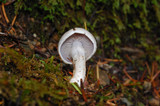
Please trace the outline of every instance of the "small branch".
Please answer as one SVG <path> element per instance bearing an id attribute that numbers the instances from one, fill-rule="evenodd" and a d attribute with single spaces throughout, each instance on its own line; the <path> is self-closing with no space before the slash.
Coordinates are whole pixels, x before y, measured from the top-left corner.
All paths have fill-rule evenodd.
<path id="1" fill-rule="evenodd" d="M 146 64 L 149 75 L 151 76 L 151 71 L 149 66 L 147 62 L 144 64 Z"/>
<path id="2" fill-rule="evenodd" d="M 96 94 L 100 92 L 113 85 L 114 84 L 112 84 L 104 86 L 102 89 L 100 89 L 94 93 Z"/>
<path id="3" fill-rule="evenodd" d="M 133 63 L 132 59 L 128 56 L 128 54 L 125 55 L 125 56 L 129 61 L 129 62 Z"/>
<path id="4" fill-rule="evenodd" d="M 81 80 L 81 90 L 84 101 L 87 102 L 87 98 L 84 90 L 84 86 L 82 85 L 84 85 L 82 79 Z"/>
<path id="5" fill-rule="evenodd" d="M 138 82 L 134 79 L 127 73 L 126 68 L 125 66 L 123 70 L 123 71 L 128 78 L 134 82 Z"/>
<path id="6" fill-rule="evenodd" d="M 4 6 L 4 3 L 2 3 L 2 8 L 3 14 L 7 23 L 9 23 L 9 20 L 6 14 Z"/>
<path id="7" fill-rule="evenodd" d="M 1 24 L 4 26 L 4 22 L 6 24 L 5 18 L 3 14 L 2 5 L 0 5 L 0 12 L 2 15 L 1 14 L 2 18 L 1 16 L 2 20 Z"/>
<path id="8" fill-rule="evenodd" d="M 11 26 L 13 27 L 14 24 L 17 17 L 17 15 L 15 15 L 12 21 Z"/>
<path id="9" fill-rule="evenodd" d="M 137 84 L 134 83 L 130 84 L 124 84 L 124 86 L 132 86 L 136 85 L 140 85 L 142 84 Z"/>
<path id="10" fill-rule="evenodd" d="M 151 76 L 151 80 L 154 74 L 155 68 L 155 62 L 152 63 L 151 75 L 150 78 Z"/>
<path id="11" fill-rule="evenodd" d="M 99 67 L 97 62 L 96 68 L 97 78 L 97 80 L 99 80 Z"/>
<path id="12" fill-rule="evenodd" d="M 6 36 L 8 34 L 1 32 L 0 31 L 0 35 L 2 35 Z"/>
<path id="13" fill-rule="evenodd" d="M 108 62 L 122 62 L 124 60 L 120 59 L 104 59 Z"/>
<path id="14" fill-rule="evenodd" d="M 1 6 L 2 8 L 2 12 L 4 17 L 7 24 L 9 23 L 9 20 L 5 11 L 4 3 L 3 2 Z M 13 32 L 12 31 L 16 32 L 15 31 L 15 30 L 12 26 L 11 28 L 10 27 L 8 32 L 7 30 L 8 35 L 10 32 L 12 35 Z M 14 18 L 11 25 L 11 27 L 13 23 L 14 25 L 15 20 L 17 16 L 15 17 Z"/>
<path id="15" fill-rule="evenodd" d="M 87 27 L 86 22 L 85 20 L 84 25 L 84 26 L 87 31 Z"/>
<path id="16" fill-rule="evenodd" d="M 91 65 L 89 65 L 87 72 L 86 79 L 88 79 L 89 72 L 91 67 Z"/>
<path id="17" fill-rule="evenodd" d="M 155 89 L 154 90 L 155 94 L 160 98 L 160 96 L 159 92 Z"/>
<path id="18" fill-rule="evenodd" d="M 4 5 L 8 5 L 12 4 L 15 0 L 11 0 L 11 1 L 5 3 Z"/>
<path id="19" fill-rule="evenodd" d="M 115 98 L 111 99 L 106 101 L 108 102 L 105 102 L 111 106 L 115 106 L 117 105 L 111 102 L 114 101 L 114 102 L 120 99 L 121 98 Z"/>
<path id="20" fill-rule="evenodd" d="M 8 48 L 9 47 L 10 48 L 16 45 L 17 44 L 12 44 L 10 45 L 9 45 L 5 47 L 1 45 L 0 44 L 0 48 Z"/>
<path id="21" fill-rule="evenodd" d="M 70 70 L 68 73 L 73 76 L 73 74 Z"/>
<path id="22" fill-rule="evenodd" d="M 113 79 L 112 78 L 109 74 L 108 77 L 113 83 L 117 83 L 117 81 Z"/>
<path id="23" fill-rule="evenodd" d="M 143 82 L 144 77 L 147 71 L 148 70 L 145 70 L 142 75 L 140 81 L 141 82 Z"/>
<path id="24" fill-rule="evenodd" d="M 159 71 L 152 77 L 151 81 L 152 83 L 155 79 L 160 73 L 160 71 Z"/>

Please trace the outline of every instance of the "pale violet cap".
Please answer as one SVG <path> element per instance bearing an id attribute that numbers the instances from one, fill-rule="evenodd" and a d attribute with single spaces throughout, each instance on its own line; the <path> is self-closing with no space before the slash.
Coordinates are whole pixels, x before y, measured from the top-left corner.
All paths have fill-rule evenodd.
<path id="1" fill-rule="evenodd" d="M 72 58 L 70 54 L 71 52 L 72 45 L 74 40 L 78 40 L 82 43 L 83 47 L 85 50 L 85 55 L 86 61 L 91 58 L 94 54 L 97 48 L 96 40 L 95 39 L 92 34 L 88 31 L 82 28 L 74 28 L 70 30 L 65 33 L 64 33 L 59 42 L 58 47 L 58 51 L 61 58 L 64 62 L 68 64 L 72 64 L 73 63 L 69 60 L 72 60 Z"/>

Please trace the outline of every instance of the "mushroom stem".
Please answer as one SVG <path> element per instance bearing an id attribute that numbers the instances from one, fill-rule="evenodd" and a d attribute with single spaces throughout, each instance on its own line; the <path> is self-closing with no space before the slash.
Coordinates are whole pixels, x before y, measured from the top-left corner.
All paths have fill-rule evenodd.
<path id="1" fill-rule="evenodd" d="M 72 45 L 71 56 L 72 56 L 74 69 L 73 72 L 73 76 L 70 81 L 70 83 L 75 83 L 75 82 L 80 86 L 82 85 L 80 85 L 81 83 L 81 78 L 83 82 L 84 82 L 86 71 L 86 64 L 85 55 L 85 51 L 83 47 L 81 42 L 77 40 L 75 40 Z"/>

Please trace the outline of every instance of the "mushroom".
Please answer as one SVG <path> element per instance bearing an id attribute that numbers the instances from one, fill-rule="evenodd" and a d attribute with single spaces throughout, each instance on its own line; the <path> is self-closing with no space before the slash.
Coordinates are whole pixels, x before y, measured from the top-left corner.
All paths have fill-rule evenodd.
<path id="1" fill-rule="evenodd" d="M 58 45 L 58 51 L 61 58 L 66 64 L 73 64 L 74 69 L 73 72 L 73 76 L 70 81 L 70 83 L 74 83 L 76 82 L 80 87 L 81 85 L 81 78 L 83 83 L 84 82 L 86 73 L 86 61 L 90 59 L 96 51 L 97 47 L 96 41 L 92 34 L 86 30 L 82 28 L 74 28 L 64 33 L 64 34 L 61 38 Z"/>

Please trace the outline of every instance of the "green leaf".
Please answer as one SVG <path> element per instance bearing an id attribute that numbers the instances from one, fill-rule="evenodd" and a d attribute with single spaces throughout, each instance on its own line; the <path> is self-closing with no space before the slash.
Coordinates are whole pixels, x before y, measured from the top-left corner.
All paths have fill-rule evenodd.
<path id="1" fill-rule="evenodd" d="M 136 22 L 132 24 L 137 28 L 140 29 L 141 28 L 141 24 L 139 20 L 136 20 Z"/>
<path id="2" fill-rule="evenodd" d="M 82 4 L 83 4 L 81 0 L 77 0 L 76 5 L 78 6 L 82 6 Z"/>
<path id="3" fill-rule="evenodd" d="M 119 9 L 120 4 L 119 0 L 115 0 L 113 4 L 113 8 L 118 9 Z"/>
<path id="4" fill-rule="evenodd" d="M 81 91 L 77 85 L 73 83 L 71 83 L 72 85 L 79 93 L 80 94 L 82 95 L 82 92 Z"/>
<path id="5" fill-rule="evenodd" d="M 88 1 L 85 6 L 85 10 L 87 15 L 93 12 L 93 9 L 94 7 L 92 3 L 88 3 Z"/>

